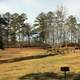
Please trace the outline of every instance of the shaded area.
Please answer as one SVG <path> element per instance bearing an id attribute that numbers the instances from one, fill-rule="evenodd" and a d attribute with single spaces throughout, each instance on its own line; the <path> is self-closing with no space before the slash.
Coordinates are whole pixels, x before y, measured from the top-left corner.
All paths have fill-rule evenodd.
<path id="1" fill-rule="evenodd" d="M 59 75 L 59 74 L 51 72 L 47 72 L 43 73 L 34 73 L 25 75 L 19 78 L 19 80 L 64 80 L 64 74 Z M 80 73 L 74 74 L 76 73 L 68 73 L 67 76 L 67 80 L 80 80 Z"/>
<path id="2" fill-rule="evenodd" d="M 9 59 L 4 60 L 0 60 L 0 64 L 7 63 L 17 62 L 25 60 L 30 60 L 34 59 L 45 58 L 45 57 L 57 55 L 58 54 L 44 54 L 42 55 L 38 55 L 32 56 L 20 57 Z"/>
<path id="3" fill-rule="evenodd" d="M 23 76 L 18 79 L 22 80 L 58 80 L 59 78 L 57 74 L 55 73 L 50 72 L 46 72 L 44 73 L 34 73 L 26 75 Z"/>

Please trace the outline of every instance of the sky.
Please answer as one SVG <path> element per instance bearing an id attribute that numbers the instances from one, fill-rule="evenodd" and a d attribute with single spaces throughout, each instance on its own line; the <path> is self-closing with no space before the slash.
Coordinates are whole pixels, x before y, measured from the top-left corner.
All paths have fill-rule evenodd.
<path id="1" fill-rule="evenodd" d="M 26 13 L 28 18 L 28 21 L 32 23 L 34 22 L 35 18 L 38 14 L 42 12 L 46 12 L 47 13 L 49 11 L 53 11 L 53 13 L 56 9 L 58 4 L 59 5 L 63 5 L 65 8 L 67 13 L 65 14 L 69 15 L 73 15 L 77 17 L 79 17 L 80 15 L 80 0 L 0 0 L 0 13 L 4 13 L 8 12 L 15 13 L 15 12 L 20 13 Z"/>

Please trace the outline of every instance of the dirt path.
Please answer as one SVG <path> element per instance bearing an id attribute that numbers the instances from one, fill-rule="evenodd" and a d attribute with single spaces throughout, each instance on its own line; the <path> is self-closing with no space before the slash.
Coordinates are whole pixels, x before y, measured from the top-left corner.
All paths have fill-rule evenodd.
<path id="1" fill-rule="evenodd" d="M 42 55 L 30 56 L 22 57 L 18 57 L 10 59 L 0 60 L 0 64 L 7 63 L 17 62 L 25 60 L 30 60 L 35 59 L 44 58 L 49 56 L 53 56 L 57 54 L 45 54 L 47 55 L 44 54 Z"/>

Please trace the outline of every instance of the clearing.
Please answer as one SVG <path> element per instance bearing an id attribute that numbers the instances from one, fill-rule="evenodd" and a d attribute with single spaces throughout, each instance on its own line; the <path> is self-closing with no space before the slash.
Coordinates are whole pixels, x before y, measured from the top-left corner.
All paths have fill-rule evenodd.
<path id="1" fill-rule="evenodd" d="M 10 63 L 0 64 L 0 80 L 21 80 L 20 77 L 30 74 L 35 73 L 43 73 L 48 72 L 59 73 L 63 73 L 60 71 L 60 67 L 66 65 L 70 67 L 70 71 L 75 73 L 79 73 L 80 71 L 80 50 L 76 50 L 76 53 L 61 55 L 50 56 L 48 57 L 37 59 L 25 60 L 23 61 Z M 12 48 L 8 48 L 10 49 L 7 49 L 3 51 L 0 50 L 0 60 L 8 59 L 16 57 L 29 56 L 40 54 L 45 54 L 46 52 L 46 50 L 37 48 L 26 48 L 22 49 L 22 48 L 20 49 L 16 48 L 18 49 Z M 24 80 L 30 80 L 28 79 L 21 79 Z"/>

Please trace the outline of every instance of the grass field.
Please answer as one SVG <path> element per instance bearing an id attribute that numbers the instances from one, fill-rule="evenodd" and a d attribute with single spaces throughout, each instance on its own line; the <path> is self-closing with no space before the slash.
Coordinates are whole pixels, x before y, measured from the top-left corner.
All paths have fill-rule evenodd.
<path id="1" fill-rule="evenodd" d="M 58 74 L 63 72 L 60 71 L 60 67 L 66 65 L 70 67 L 70 71 L 76 73 L 80 72 L 80 53 L 79 55 L 80 50 L 77 50 L 75 54 L 74 53 L 70 54 L 60 55 L 51 56 L 43 58 L 30 60 L 26 60 L 18 62 L 10 63 L 0 64 L 0 80 L 20 80 L 19 78 L 25 75 L 35 73 L 40 73 L 51 72 L 58 73 Z M 28 49 L 7 49 L 4 51 L 0 51 L 0 59 L 3 60 L 1 59 L 6 59 L 16 57 L 27 56 L 39 54 L 43 54 L 46 53 L 46 50 L 40 49 L 30 48 L 26 48 Z M 28 80 L 27 78 L 26 80 Z"/>

